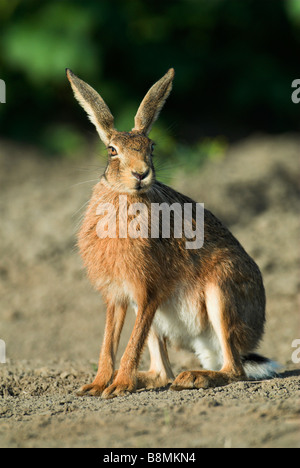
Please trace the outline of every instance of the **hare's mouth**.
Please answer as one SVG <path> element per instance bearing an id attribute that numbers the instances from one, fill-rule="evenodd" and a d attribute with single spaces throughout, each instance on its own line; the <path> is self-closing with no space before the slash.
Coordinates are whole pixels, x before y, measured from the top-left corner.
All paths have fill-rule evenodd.
<path id="1" fill-rule="evenodd" d="M 140 181 L 136 182 L 135 188 L 136 190 L 140 190 L 149 186 L 150 185 L 148 180 L 148 182 L 147 182 Z"/>
<path id="2" fill-rule="evenodd" d="M 146 191 L 149 190 L 152 184 L 152 180 L 146 182 L 140 181 L 142 182 L 137 182 L 134 189 L 136 192 L 141 193 Z"/>
<path id="3" fill-rule="evenodd" d="M 153 182 L 153 171 L 149 168 L 147 168 L 147 169 L 143 174 L 132 171 L 132 177 L 134 181 L 134 190 L 138 192 L 144 191 L 148 190 L 151 186 Z"/>

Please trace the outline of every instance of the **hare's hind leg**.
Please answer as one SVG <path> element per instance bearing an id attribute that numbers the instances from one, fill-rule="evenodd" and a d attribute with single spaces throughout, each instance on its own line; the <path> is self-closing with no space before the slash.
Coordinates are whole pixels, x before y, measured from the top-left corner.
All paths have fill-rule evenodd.
<path id="1" fill-rule="evenodd" d="M 168 355 L 165 339 L 160 338 L 153 327 L 151 327 L 148 337 L 147 341 L 150 354 L 150 366 L 149 371 L 145 372 L 138 372 L 137 379 L 138 377 L 137 388 L 153 388 L 162 387 L 166 386 L 174 380 L 174 377 L 169 360 Z"/>
<path id="2" fill-rule="evenodd" d="M 223 365 L 220 371 L 185 371 L 178 375 L 171 387 L 172 390 L 180 390 L 188 388 L 206 388 L 226 385 L 234 381 L 241 380 L 246 380 L 246 378 L 239 353 L 233 341 L 231 332 L 230 331 L 231 325 L 228 324 L 225 314 L 230 314 L 230 311 L 225 310 L 225 302 L 222 297 L 219 287 L 213 284 L 209 284 L 206 288 L 205 292 L 206 306 L 208 318 L 216 334 L 219 341 L 223 356 Z"/>
<path id="3" fill-rule="evenodd" d="M 95 396 L 100 396 L 113 379 L 114 375 L 115 357 L 117 352 L 120 336 L 122 330 L 127 309 L 127 302 L 121 305 L 109 304 L 107 308 L 105 329 L 104 336 L 99 358 L 98 369 L 95 379 L 91 384 L 84 385 L 77 393 L 80 396 L 86 395 Z"/>

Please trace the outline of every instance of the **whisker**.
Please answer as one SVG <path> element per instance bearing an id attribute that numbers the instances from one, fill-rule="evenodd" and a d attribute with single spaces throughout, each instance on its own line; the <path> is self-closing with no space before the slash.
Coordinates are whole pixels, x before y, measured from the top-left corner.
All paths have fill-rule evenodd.
<path id="1" fill-rule="evenodd" d="M 69 186 L 69 188 L 80 185 L 93 182 L 98 181 L 99 181 L 99 178 L 95 179 L 93 179 L 81 182 L 76 183 Z"/>
<path id="2" fill-rule="evenodd" d="M 83 205 L 72 214 L 72 217 L 74 217 L 88 204 L 90 200 L 87 200 Z"/>
<path id="3" fill-rule="evenodd" d="M 96 166 L 86 167 L 80 167 L 74 168 L 74 171 L 81 172 L 93 172 L 101 170 L 101 167 L 98 165 L 94 165 Z"/>

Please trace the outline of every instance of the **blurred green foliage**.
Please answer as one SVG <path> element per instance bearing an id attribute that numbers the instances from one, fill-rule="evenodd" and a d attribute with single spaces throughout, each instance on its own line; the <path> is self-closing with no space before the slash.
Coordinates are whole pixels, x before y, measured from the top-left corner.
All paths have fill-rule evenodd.
<path id="1" fill-rule="evenodd" d="M 70 155 L 84 151 L 86 140 L 95 136 L 94 130 L 75 101 L 65 76 L 65 67 L 69 68 L 99 91 L 116 117 L 116 127 L 120 130 L 132 129 L 135 111 L 148 88 L 172 66 L 176 72 L 174 91 L 150 136 L 159 143 L 160 153 L 178 161 L 188 150 L 191 167 L 208 157 L 220 157 L 224 154 L 228 141 L 255 131 L 278 132 L 299 130 L 299 108 L 291 102 L 291 82 L 300 76 L 299 62 L 300 50 L 300 0 L 165 0 L 158 2 L 151 0 L 0 0 L 0 78 L 5 80 L 7 88 L 7 103 L 0 105 L 0 132 L 3 137 L 40 144 L 50 152 Z"/>

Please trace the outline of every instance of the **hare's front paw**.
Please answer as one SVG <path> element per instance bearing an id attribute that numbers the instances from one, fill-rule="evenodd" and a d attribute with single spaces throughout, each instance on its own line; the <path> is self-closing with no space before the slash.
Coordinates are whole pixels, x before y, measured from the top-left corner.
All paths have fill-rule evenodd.
<path id="1" fill-rule="evenodd" d="M 117 377 L 110 386 L 109 386 L 103 391 L 102 396 L 104 398 L 108 399 L 113 398 L 119 396 L 124 396 L 130 393 L 131 393 L 135 392 L 136 388 L 136 379 L 128 377 L 123 378 Z"/>
<path id="2" fill-rule="evenodd" d="M 101 396 L 106 387 L 111 383 L 116 376 L 118 371 L 114 371 L 113 377 L 110 377 L 111 374 L 104 375 L 100 373 L 99 373 L 91 384 L 89 384 L 85 385 L 78 390 L 77 393 L 78 396 Z"/>
<path id="3" fill-rule="evenodd" d="M 101 396 L 103 392 L 106 387 L 104 384 L 100 385 L 94 382 L 93 383 L 82 386 L 76 393 L 78 396 Z"/>
<path id="4" fill-rule="evenodd" d="M 166 387 L 170 384 L 172 383 L 173 379 L 169 378 L 166 376 L 161 376 L 161 374 L 153 371 L 139 371 L 137 374 L 137 389 L 144 389 L 142 388 L 148 389 Z"/>

